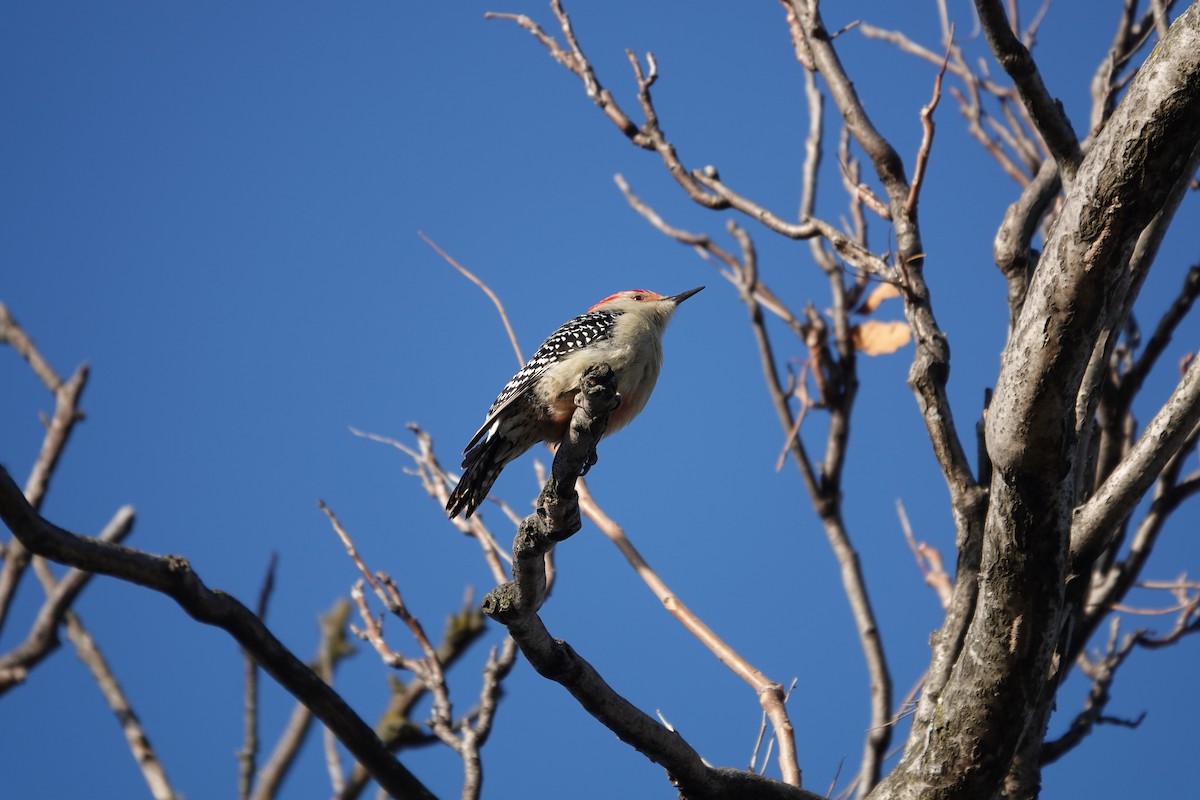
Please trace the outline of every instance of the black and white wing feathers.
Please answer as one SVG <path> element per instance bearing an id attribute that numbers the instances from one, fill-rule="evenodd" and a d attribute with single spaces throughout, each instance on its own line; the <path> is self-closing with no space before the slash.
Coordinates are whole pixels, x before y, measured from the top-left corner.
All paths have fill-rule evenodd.
<path id="1" fill-rule="evenodd" d="M 532 388 L 540 377 L 555 364 L 574 352 L 611 337 L 614 323 L 624 311 L 596 310 L 575 317 L 562 325 L 543 342 L 525 365 L 512 378 L 494 401 L 483 424 L 464 449 L 464 453 L 472 449 L 485 435 L 504 411 L 514 402 Z"/>

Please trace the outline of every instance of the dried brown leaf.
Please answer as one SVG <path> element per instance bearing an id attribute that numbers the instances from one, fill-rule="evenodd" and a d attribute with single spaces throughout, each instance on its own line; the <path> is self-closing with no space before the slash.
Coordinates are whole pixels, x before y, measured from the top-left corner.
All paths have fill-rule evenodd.
<path id="1" fill-rule="evenodd" d="M 870 314 L 878 308 L 883 301 L 900 296 L 898 288 L 894 283 L 880 283 L 872 292 L 871 291 L 856 310 L 860 314 Z"/>
<path id="2" fill-rule="evenodd" d="M 851 335 L 855 348 L 869 355 L 883 355 L 893 353 L 911 341 L 911 330 L 907 323 L 899 321 L 885 322 L 870 320 L 851 327 Z"/>

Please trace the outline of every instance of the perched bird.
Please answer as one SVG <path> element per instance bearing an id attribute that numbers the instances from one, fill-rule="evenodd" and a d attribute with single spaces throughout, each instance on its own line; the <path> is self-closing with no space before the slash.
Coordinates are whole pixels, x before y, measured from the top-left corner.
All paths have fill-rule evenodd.
<path id="1" fill-rule="evenodd" d="M 446 507 L 451 519 L 462 513 L 468 518 L 486 497 L 503 468 L 538 442 L 558 443 L 563 439 L 575 408 L 574 401 L 582 374 L 590 366 L 606 363 L 615 371 L 620 403 L 609 417 L 606 436 L 623 427 L 643 409 L 655 385 L 662 362 L 662 335 L 678 305 L 705 287 L 700 287 L 669 297 L 645 290 L 630 290 L 611 295 L 557 329 L 542 344 L 523 368 L 515 374 L 492 404 L 483 424 L 464 448 L 463 474 Z"/>

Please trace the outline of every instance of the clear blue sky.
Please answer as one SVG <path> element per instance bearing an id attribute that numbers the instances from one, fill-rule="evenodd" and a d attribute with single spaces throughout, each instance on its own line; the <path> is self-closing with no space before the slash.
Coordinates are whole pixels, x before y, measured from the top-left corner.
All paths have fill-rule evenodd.
<path id="1" fill-rule="evenodd" d="M 764 390 L 743 307 L 710 263 L 656 233 L 627 207 L 611 180 L 618 171 L 674 224 L 723 236 L 724 217 L 688 205 L 653 155 L 634 150 L 586 100 L 580 84 L 512 23 L 483 20 L 484 10 L 525 12 L 554 28 L 542 0 L 472 3 L 4 3 L 0 14 L 0 296 L 62 374 L 91 363 L 85 411 L 44 507 L 52 521 L 94 534 L 123 503 L 138 509 L 132 546 L 188 556 L 206 581 L 252 603 L 271 552 L 281 557 L 268 623 L 303 658 L 317 645 L 316 620 L 357 577 L 316 505 L 322 497 L 338 512 L 372 566 L 396 576 L 412 609 L 435 631 L 469 587 L 490 588 L 476 545 L 456 534 L 393 449 L 352 437 L 348 425 L 402 439 L 411 420 L 430 430 L 449 465 L 517 364 L 490 303 L 417 238 L 422 230 L 487 281 L 505 301 L 526 354 L 555 326 L 615 290 L 710 288 L 684 305 L 667 336 L 665 373 L 645 414 L 604 446 L 590 486 L 683 600 L 759 668 L 782 683 L 799 678 L 790 706 L 808 786 L 819 791 L 854 774 L 867 719 L 867 679 L 833 561 L 793 466 L 773 471 L 782 438 Z M 804 127 L 803 86 L 777 3 L 685 2 L 572 4 L 578 31 L 604 82 L 634 111 L 626 49 L 655 51 L 662 75 L 655 91 L 664 127 L 689 165 L 716 164 L 727 181 L 786 217 L 795 213 Z M 651 713 L 659 709 L 711 763 L 744 766 L 760 723 L 756 697 L 671 620 L 592 526 L 559 548 L 560 577 L 543 617 L 625 695 Z M 191 798 L 232 796 L 241 737 L 241 658 L 234 644 L 158 596 L 102 578 L 76 604 L 115 669 L 177 789 Z M 887 358 L 865 359 L 846 490 L 846 515 L 868 576 L 900 698 L 920 675 L 940 613 L 905 547 L 893 505 L 902 498 L 920 537 L 950 552 L 953 530 L 944 490 L 904 377 L 911 348 Z M 954 353 L 951 393 L 960 428 L 968 436 L 996 370 L 1006 317 L 1004 286 L 990 259 L 991 235 L 1016 188 L 966 135 L 952 99 L 945 98 L 922 208 L 929 281 Z M 0 761 L 9 798 L 142 797 L 142 778 L 88 675 L 66 646 L 0 702 Z M 1107 726 L 1045 776 L 1045 796 L 1179 796 L 1194 787 L 1195 639 L 1165 652 L 1137 652 L 1121 672 L 1109 714 L 1148 717 L 1138 732 Z M 537 797 L 674 797 L 661 773 L 519 662 L 484 754 L 487 797 L 515 796 L 536 766 Z M 838 45 L 871 113 L 911 165 L 934 69 L 851 32 Z M 1083 130 L 1089 76 L 1108 45 L 1119 3 L 1109 0 L 1076 17 L 1068 3 L 1051 7 L 1036 50 L 1050 86 Z M 41 442 L 37 413 L 52 401 L 8 349 L 0 351 L 0 459 L 21 481 Z M 781 242 L 746 222 L 759 246 L 764 277 L 796 306 L 828 304 L 804 243 Z M 1150 327 L 1199 253 L 1192 196 L 1144 293 L 1142 325 Z M 937 45 L 935 4 L 828 3 L 830 28 L 860 17 Z M 1146 576 L 1171 578 L 1200 564 L 1196 506 L 1180 510 Z M 338 674 L 338 688 L 371 721 L 386 697 L 385 669 L 365 646 Z M 458 759 L 436 746 L 403 759 L 439 795 L 457 795 Z M 315 738 L 285 796 L 325 797 L 328 785 Z M 506 471 L 496 491 L 521 509 L 536 490 L 529 457 Z M 272 744 L 292 700 L 264 680 L 262 738 Z M 470 707 L 477 693 L 481 649 L 450 675 L 458 708 Z M 28 580 L 0 647 L 13 646 L 42 598 Z M 835 220 L 846 206 L 829 158 L 822 214 Z M 1083 698 L 1081 683 L 1064 691 L 1052 729 L 1060 732 Z M 966 3 L 954 3 L 960 37 L 981 54 Z M 1199 339 L 1191 321 L 1168 356 L 1170 364 Z M 1165 398 L 1172 375 L 1160 374 L 1145 392 Z M 803 354 L 778 330 L 781 360 Z M 498 534 L 511 534 L 500 514 L 484 509 Z M 1167 626 L 1167 620 L 1132 618 L 1125 625 Z M 884 225 L 875 221 L 876 248 L 887 248 Z"/>

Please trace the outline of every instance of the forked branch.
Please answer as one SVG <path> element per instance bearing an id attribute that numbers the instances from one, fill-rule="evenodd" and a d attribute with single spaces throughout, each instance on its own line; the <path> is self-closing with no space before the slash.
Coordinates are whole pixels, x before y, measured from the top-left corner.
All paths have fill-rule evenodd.
<path id="1" fill-rule="evenodd" d="M 252 612 L 227 593 L 214 591 L 205 585 L 186 560 L 177 556 L 163 557 L 72 533 L 47 522 L 32 508 L 5 469 L 0 466 L 0 516 L 31 553 L 64 564 L 107 575 L 158 591 L 174 599 L 193 619 L 222 628 L 251 653 L 266 672 L 311 709 L 337 736 L 383 787 L 396 798 L 433 798 L 419 780 L 387 751 L 371 728 L 357 716 L 341 697 L 284 646 Z"/>

